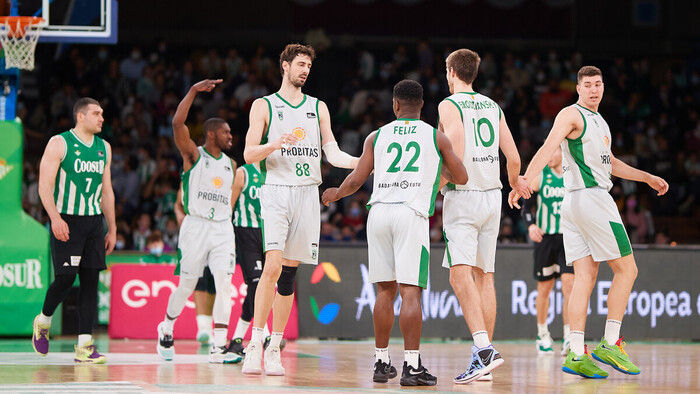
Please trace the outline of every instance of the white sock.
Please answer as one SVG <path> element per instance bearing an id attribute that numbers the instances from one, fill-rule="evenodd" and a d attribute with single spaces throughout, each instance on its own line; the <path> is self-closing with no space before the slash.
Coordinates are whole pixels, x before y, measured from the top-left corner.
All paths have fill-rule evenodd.
<path id="1" fill-rule="evenodd" d="M 564 339 L 568 339 L 570 336 L 570 325 L 566 324 L 563 327 L 563 337 Z"/>
<path id="2" fill-rule="evenodd" d="M 261 345 L 262 344 L 263 332 L 263 328 L 253 327 L 252 330 L 251 338 L 250 342 L 253 343 Z"/>
<path id="3" fill-rule="evenodd" d="M 78 346 L 81 347 L 85 346 L 88 343 L 92 341 L 92 335 L 90 334 L 80 334 L 78 337 Z"/>
<path id="4" fill-rule="evenodd" d="M 621 325 L 621 321 L 611 319 L 607 319 L 605 327 L 605 338 L 609 345 L 614 345 L 618 341 Z"/>
<path id="5" fill-rule="evenodd" d="M 263 328 L 263 337 L 266 338 L 271 335 L 271 333 L 268 327 L 267 323 L 266 323 Z"/>
<path id="6" fill-rule="evenodd" d="M 404 352 L 405 358 L 405 362 L 410 366 L 415 369 L 417 369 L 419 365 L 419 350 L 405 350 Z"/>
<path id="7" fill-rule="evenodd" d="M 214 346 L 219 347 L 226 346 L 226 344 L 228 328 L 227 327 L 225 328 L 214 328 Z"/>
<path id="8" fill-rule="evenodd" d="M 168 334 L 172 335 L 173 333 L 174 326 L 176 319 L 170 320 L 167 316 L 164 320 L 163 330 L 164 334 Z"/>
<path id="9" fill-rule="evenodd" d="M 389 363 L 390 361 L 388 349 L 388 347 L 386 348 L 375 348 L 375 357 L 376 361 L 380 361 L 385 363 Z"/>
<path id="10" fill-rule="evenodd" d="M 571 350 L 578 356 L 582 356 L 585 352 L 584 335 L 584 331 L 571 331 L 570 334 Z"/>
<path id="11" fill-rule="evenodd" d="M 547 335 L 549 335 L 548 326 L 546 323 L 542 324 L 539 324 L 538 322 L 537 326 L 538 336 L 540 339 Z"/>
<path id="12" fill-rule="evenodd" d="M 41 324 L 45 326 L 51 326 L 52 316 L 47 316 L 42 313 L 41 313 L 38 318 L 38 322 Z"/>
<path id="13" fill-rule="evenodd" d="M 283 336 L 283 333 L 278 332 L 274 332 L 271 334 L 271 338 L 270 342 L 269 347 L 279 347 Z"/>
<path id="14" fill-rule="evenodd" d="M 239 318 L 238 322 L 235 329 L 233 336 L 233 339 L 239 338 L 243 338 L 247 332 L 248 329 L 251 323 L 250 321 L 246 321 L 241 318 Z"/>
<path id="15" fill-rule="evenodd" d="M 490 340 L 489 340 L 487 331 L 483 330 L 472 333 L 473 341 L 474 339 L 474 344 L 477 348 L 481 349 L 489 346 L 490 344 Z"/>
<path id="16" fill-rule="evenodd" d="M 198 331 L 204 331 L 211 332 L 212 328 L 213 319 L 211 315 L 205 315 L 201 314 L 203 315 L 197 315 L 196 318 L 197 325 L 198 329 Z"/>

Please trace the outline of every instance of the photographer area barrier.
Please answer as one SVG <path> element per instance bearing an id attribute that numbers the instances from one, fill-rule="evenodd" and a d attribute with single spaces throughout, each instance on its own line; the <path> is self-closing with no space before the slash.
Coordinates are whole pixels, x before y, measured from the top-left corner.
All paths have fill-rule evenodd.
<path id="1" fill-rule="evenodd" d="M 373 337 L 372 310 L 376 296 L 376 286 L 369 282 L 366 246 L 339 246 L 323 244 L 320 250 L 319 266 L 300 265 L 297 279 L 297 299 L 299 310 L 299 333 L 300 337 L 345 338 L 352 339 Z M 640 249 L 634 251 L 639 273 L 630 297 L 621 334 L 634 339 L 663 339 L 700 340 L 700 249 L 692 248 Z M 533 251 L 531 247 L 500 246 L 497 250 L 495 280 L 498 304 L 495 339 L 532 339 L 536 337 L 536 316 L 535 303 L 537 284 L 533 277 Z M 465 323 L 459 303 L 449 283 L 449 270 L 441 267 L 444 247 L 431 247 L 429 283 L 422 296 L 423 318 L 422 338 L 471 338 L 470 333 Z M 613 275 L 608 265 L 602 262 L 599 272 L 599 279 L 591 295 L 586 334 L 588 338 L 600 338 L 603 334 L 607 311 L 607 296 Z M 562 336 L 561 311 L 563 298 L 559 281 L 551 294 L 548 320 L 553 337 Z M 400 296 L 394 303 L 395 322 L 391 336 L 401 337 L 398 321 Z"/>

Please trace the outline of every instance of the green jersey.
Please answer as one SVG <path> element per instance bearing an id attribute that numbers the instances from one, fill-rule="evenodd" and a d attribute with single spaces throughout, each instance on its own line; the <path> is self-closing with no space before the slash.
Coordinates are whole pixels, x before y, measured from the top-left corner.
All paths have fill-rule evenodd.
<path id="1" fill-rule="evenodd" d="M 91 144 L 87 144 L 78 137 L 72 129 L 58 135 L 64 141 L 64 151 L 56 177 L 54 192 L 54 199 L 58 212 L 62 214 L 85 216 L 101 214 L 102 183 L 104 171 L 107 164 L 107 152 L 105 142 L 95 135 Z"/>
<path id="2" fill-rule="evenodd" d="M 259 197 L 260 187 L 262 184 L 261 174 L 256 166 L 252 164 L 247 164 L 241 167 L 245 174 L 245 182 L 234 208 L 234 226 L 239 227 L 260 228 L 261 220 L 261 207 Z"/>
<path id="3" fill-rule="evenodd" d="M 560 219 L 561 206 L 565 191 L 563 175 L 555 173 L 549 166 L 545 166 L 542 173 L 537 201 L 537 225 L 542 230 L 544 234 L 561 234 Z"/>

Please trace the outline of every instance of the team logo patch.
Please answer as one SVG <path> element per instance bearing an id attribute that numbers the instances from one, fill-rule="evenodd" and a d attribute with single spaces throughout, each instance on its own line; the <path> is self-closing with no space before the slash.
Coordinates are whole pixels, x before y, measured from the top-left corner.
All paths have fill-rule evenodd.
<path id="1" fill-rule="evenodd" d="M 104 155 L 103 151 L 98 151 L 98 156 L 100 157 L 104 157 Z"/>
<path id="2" fill-rule="evenodd" d="M 81 153 L 80 150 L 76 150 L 74 153 L 77 155 L 75 156 L 80 156 Z"/>
<path id="3" fill-rule="evenodd" d="M 281 111 L 278 111 L 278 118 L 281 122 L 283 119 L 283 111 L 279 110 Z"/>
<path id="4" fill-rule="evenodd" d="M 297 137 L 298 141 L 302 141 L 305 138 L 306 134 L 305 129 L 301 127 L 297 127 L 293 129 L 292 134 Z"/>
<path id="5" fill-rule="evenodd" d="M 312 259 L 316 259 L 317 257 L 318 248 L 318 244 L 316 243 L 312 243 L 311 245 Z"/>
<path id="6" fill-rule="evenodd" d="M 215 188 L 219 189 L 218 188 L 222 187 L 223 183 L 223 179 L 222 178 L 217 176 L 212 179 L 212 184 Z"/>
<path id="7" fill-rule="evenodd" d="M 316 118 L 316 114 L 311 112 L 312 113 L 307 113 L 307 118 L 314 119 Z"/>
<path id="8" fill-rule="evenodd" d="M 81 256 L 70 256 L 71 264 L 71 266 L 79 266 L 81 260 Z"/>

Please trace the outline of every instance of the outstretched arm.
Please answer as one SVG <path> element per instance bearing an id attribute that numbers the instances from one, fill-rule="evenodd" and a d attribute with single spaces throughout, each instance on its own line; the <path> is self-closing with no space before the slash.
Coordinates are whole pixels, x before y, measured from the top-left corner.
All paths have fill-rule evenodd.
<path id="1" fill-rule="evenodd" d="M 350 169 L 356 168 L 359 159 L 348 154 L 340 150 L 333 134 L 331 127 L 331 123 L 329 111 L 326 104 L 322 101 L 319 101 L 319 119 L 322 142 L 322 148 L 330 164 L 336 167 Z"/>
<path id="2" fill-rule="evenodd" d="M 195 144 L 190 137 L 189 129 L 185 124 L 191 105 L 198 92 L 204 91 L 209 92 L 218 84 L 222 82 L 222 79 L 212 80 L 207 79 L 199 82 L 193 85 L 178 106 L 172 121 L 174 137 L 175 143 L 183 158 L 183 171 L 189 170 L 199 157 L 199 153 Z"/>
<path id="3" fill-rule="evenodd" d="M 612 166 L 612 175 L 621 178 L 640 182 L 644 182 L 657 191 L 659 196 L 664 194 L 668 191 L 669 187 L 668 183 L 662 178 L 632 167 L 615 157 L 611 154 L 612 158 L 611 162 Z"/>
<path id="4" fill-rule="evenodd" d="M 336 201 L 357 191 L 363 184 L 374 169 L 374 151 L 373 146 L 377 132 L 375 131 L 368 136 L 364 144 L 363 152 L 355 168 L 346 178 L 338 188 L 330 188 L 325 191 L 322 196 L 322 201 L 324 205 L 328 206 L 331 201 Z"/>
<path id="5" fill-rule="evenodd" d="M 505 116 L 502 112 L 499 127 L 499 146 L 506 158 L 507 166 L 506 164 L 509 184 L 513 190 L 517 193 L 526 198 L 530 198 L 531 190 L 526 180 L 519 177 L 521 166 L 521 160 L 518 151 L 511 133 L 506 122 Z"/>

